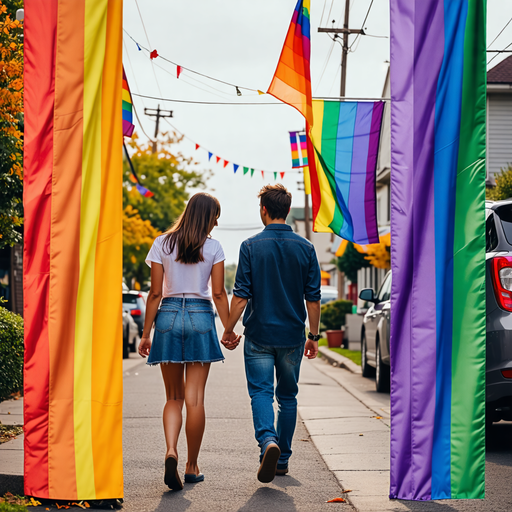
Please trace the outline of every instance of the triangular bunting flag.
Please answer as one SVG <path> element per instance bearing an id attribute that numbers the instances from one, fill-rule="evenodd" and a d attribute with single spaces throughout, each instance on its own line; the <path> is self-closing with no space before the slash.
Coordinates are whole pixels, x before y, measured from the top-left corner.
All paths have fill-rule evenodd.
<path id="1" fill-rule="evenodd" d="M 195 149 L 198 150 L 200 147 L 200 145 L 196 143 L 195 145 Z"/>
<path id="2" fill-rule="evenodd" d="M 217 156 L 216 157 L 216 161 L 218 164 L 221 159 L 221 157 Z"/>
<path id="3" fill-rule="evenodd" d="M 263 180 L 264 178 L 264 172 L 262 169 L 261 173 Z"/>
<path id="4" fill-rule="evenodd" d="M 154 194 L 146 188 L 142 186 L 137 183 L 136 186 L 136 187 L 140 194 L 147 198 L 155 196 L 154 195 Z"/>
<path id="5" fill-rule="evenodd" d="M 158 57 L 158 54 L 156 49 L 150 52 L 150 60 L 152 60 Z"/>
<path id="6" fill-rule="evenodd" d="M 177 66 L 177 78 L 179 78 L 182 70 L 182 67 L 178 65 Z"/>
<path id="7" fill-rule="evenodd" d="M 244 175 L 248 173 L 249 169 L 248 167 L 244 167 L 243 169 L 243 173 Z"/>
<path id="8" fill-rule="evenodd" d="M 251 176 L 252 178 L 255 171 L 254 169 L 251 169 Z"/>
<path id="9" fill-rule="evenodd" d="M 282 180 L 283 178 L 284 180 L 285 172 L 280 172 L 280 176 Z"/>
<path id="10" fill-rule="evenodd" d="M 224 161 L 223 167 L 226 168 L 229 163 L 229 161 L 225 160 Z"/>
<path id="11" fill-rule="evenodd" d="M 277 180 L 277 172 L 274 172 L 274 180 Z"/>
<path id="12" fill-rule="evenodd" d="M 210 160 L 213 155 L 211 152 L 208 152 L 208 158 L 209 162 Z"/>
<path id="13" fill-rule="evenodd" d="M 257 90 L 258 94 L 260 95 L 264 95 L 265 93 L 260 90 Z"/>
<path id="14" fill-rule="evenodd" d="M 233 164 L 234 172 L 235 173 L 236 173 L 239 167 L 239 165 L 235 164 Z"/>

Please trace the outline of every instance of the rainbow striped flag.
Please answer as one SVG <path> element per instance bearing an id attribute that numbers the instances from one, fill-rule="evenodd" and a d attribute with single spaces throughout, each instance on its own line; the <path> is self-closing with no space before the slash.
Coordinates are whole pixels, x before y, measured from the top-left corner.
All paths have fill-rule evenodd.
<path id="1" fill-rule="evenodd" d="M 311 46 L 310 39 L 310 0 L 298 0 L 296 5 L 278 64 L 273 78 L 267 92 L 282 101 L 296 108 L 305 118 L 309 125 L 313 126 L 312 95 L 311 91 L 310 60 Z"/>
<path id="2" fill-rule="evenodd" d="M 314 227 L 314 232 L 332 232 L 345 239 L 361 245 L 379 243 L 376 207 L 376 169 L 384 103 L 341 102 L 313 100 L 315 123 L 311 131 L 311 137 L 314 148 L 316 166 L 310 166 L 310 174 Z"/>
<path id="3" fill-rule="evenodd" d="M 123 136 L 131 137 L 133 133 L 134 129 L 133 118 L 133 104 L 130 89 L 127 80 L 124 68 L 123 66 L 122 75 L 123 73 L 122 88 L 123 86 L 122 95 L 122 108 L 123 130 Z"/>
<path id="4" fill-rule="evenodd" d="M 391 204 L 392 271 L 391 308 L 391 474 L 390 497 L 413 500 L 485 498 L 485 379 L 486 357 L 485 260 L 485 220 L 484 216 L 486 141 L 486 2 L 481 0 L 391 0 L 391 139 L 392 143 Z"/>
<path id="5" fill-rule="evenodd" d="M 24 236 L 25 367 L 24 380 L 24 483 L 26 495 L 68 501 L 123 498 L 122 421 L 122 200 L 122 2 L 115 0 L 25 0 L 24 92 L 25 97 L 24 200 L 25 215 Z"/>
<path id="6" fill-rule="evenodd" d="M 307 144 L 306 134 L 299 132 L 290 132 L 290 139 L 292 159 L 292 168 L 300 168 L 304 167 L 308 165 Z"/>

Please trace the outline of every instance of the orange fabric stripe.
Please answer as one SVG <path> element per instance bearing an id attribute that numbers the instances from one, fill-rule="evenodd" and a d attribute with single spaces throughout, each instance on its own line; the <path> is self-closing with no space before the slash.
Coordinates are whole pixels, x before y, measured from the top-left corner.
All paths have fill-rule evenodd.
<path id="1" fill-rule="evenodd" d="M 96 253 L 94 284 L 94 313 L 92 345 L 92 434 L 96 499 L 123 498 L 122 421 L 122 219 L 122 16 L 122 0 L 108 0 L 107 31 L 102 83 L 101 126 L 101 203 Z"/>
<path id="2" fill-rule="evenodd" d="M 81 194 L 83 82 L 84 24 L 84 0 L 59 0 L 58 7 L 55 102 L 54 157 L 52 205 L 51 264 L 51 277 L 49 319 L 50 343 L 50 390 L 49 469 L 49 498 L 62 499 L 77 499 L 74 445 L 73 408 L 75 312 L 79 265 L 80 200 Z"/>

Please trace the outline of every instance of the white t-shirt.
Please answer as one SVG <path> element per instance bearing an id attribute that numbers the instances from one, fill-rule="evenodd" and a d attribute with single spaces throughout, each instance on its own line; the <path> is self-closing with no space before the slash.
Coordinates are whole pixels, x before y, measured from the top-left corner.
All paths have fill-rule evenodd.
<path id="1" fill-rule="evenodd" d="M 162 235 L 156 238 L 145 260 L 149 267 L 154 262 L 162 264 L 164 269 L 163 292 L 163 297 L 183 296 L 183 294 L 191 295 L 197 298 L 211 300 L 212 296 L 210 284 L 210 278 L 213 265 L 225 260 L 225 256 L 221 245 L 218 241 L 211 238 L 207 238 L 202 250 L 204 261 L 193 264 L 186 264 L 175 261 L 177 252 L 176 246 L 171 254 L 168 254 L 168 244 L 164 251 L 163 244 L 166 235 Z"/>

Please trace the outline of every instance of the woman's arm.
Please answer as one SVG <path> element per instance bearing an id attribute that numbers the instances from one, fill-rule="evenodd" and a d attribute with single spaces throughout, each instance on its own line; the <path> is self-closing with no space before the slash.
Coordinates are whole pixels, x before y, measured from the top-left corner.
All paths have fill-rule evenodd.
<path id="1" fill-rule="evenodd" d="M 229 318 L 229 304 L 227 295 L 224 284 L 224 261 L 214 264 L 211 271 L 212 292 L 212 297 L 223 326 L 225 327 Z"/>
<path id="2" fill-rule="evenodd" d="M 163 265 L 155 262 L 151 262 L 151 287 L 147 298 L 146 311 L 143 331 L 140 344 L 139 345 L 139 354 L 143 357 L 149 356 L 151 345 L 150 333 L 159 307 L 162 295 L 163 275 Z"/>

